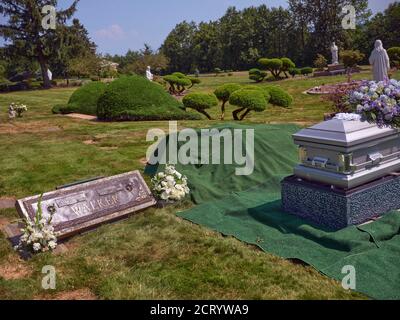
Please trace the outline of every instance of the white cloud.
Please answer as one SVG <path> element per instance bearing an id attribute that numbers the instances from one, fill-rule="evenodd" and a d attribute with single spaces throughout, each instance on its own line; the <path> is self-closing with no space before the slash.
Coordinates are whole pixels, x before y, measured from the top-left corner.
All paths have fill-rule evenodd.
<path id="1" fill-rule="evenodd" d="M 121 26 L 117 24 L 114 24 L 110 26 L 99 30 L 95 33 L 97 37 L 101 39 L 114 40 L 121 40 L 125 38 L 126 37 L 126 33 L 125 32 Z"/>

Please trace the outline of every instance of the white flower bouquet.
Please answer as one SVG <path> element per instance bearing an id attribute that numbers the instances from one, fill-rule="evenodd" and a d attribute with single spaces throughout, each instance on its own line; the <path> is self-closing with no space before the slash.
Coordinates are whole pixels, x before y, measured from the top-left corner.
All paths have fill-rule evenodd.
<path id="1" fill-rule="evenodd" d="M 187 177 L 178 172 L 173 165 L 166 165 L 164 172 L 158 172 L 152 180 L 152 188 L 153 192 L 159 200 L 162 200 L 171 203 L 183 200 L 190 192 L 187 181 Z"/>
<path id="2" fill-rule="evenodd" d="M 17 117 L 22 117 L 22 114 L 28 110 L 27 106 L 26 105 L 20 104 L 11 103 L 9 107 L 9 113 L 13 112 L 15 113 Z"/>
<path id="3" fill-rule="evenodd" d="M 24 233 L 23 234 L 20 239 L 20 244 L 15 248 L 20 250 L 25 249 L 29 251 L 34 253 L 45 252 L 54 250 L 57 246 L 57 239 L 55 234 L 54 229 L 51 223 L 55 212 L 55 210 L 49 210 L 51 213 L 49 218 L 44 218 L 42 214 L 41 201 L 41 197 L 38 204 L 38 209 L 36 213 L 35 219 L 32 223 L 31 219 L 25 218 L 24 222 L 25 224 L 25 228 L 20 230 Z"/>

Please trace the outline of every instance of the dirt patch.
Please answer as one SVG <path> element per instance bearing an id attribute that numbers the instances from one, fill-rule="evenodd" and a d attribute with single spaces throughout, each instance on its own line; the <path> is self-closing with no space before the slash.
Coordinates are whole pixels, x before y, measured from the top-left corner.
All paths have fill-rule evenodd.
<path id="1" fill-rule="evenodd" d="M 63 129 L 57 126 L 51 126 L 47 124 L 46 123 L 46 122 L 35 121 L 25 122 L 13 122 L 9 121 L 11 122 L 5 123 L 0 125 L 0 134 L 12 134 L 27 133 L 58 132 L 62 130 Z"/>
<path id="2" fill-rule="evenodd" d="M 14 257 L 10 259 L 5 263 L 1 265 L 0 266 L 0 277 L 4 278 L 6 280 L 15 280 L 24 278 L 29 276 L 32 272 L 32 270 L 23 263 L 19 258 L 15 257 Z"/>
<path id="3" fill-rule="evenodd" d="M 67 291 L 59 293 L 54 296 L 50 297 L 51 296 L 43 296 L 36 299 L 37 300 L 61 300 L 65 301 L 70 300 L 74 301 L 79 300 L 83 301 L 92 300 L 97 300 L 97 299 L 96 295 L 92 293 L 90 289 L 86 288 L 81 289 L 72 291 Z"/>
<path id="4" fill-rule="evenodd" d="M 0 229 L 2 229 L 6 226 L 10 224 L 9 220 L 5 218 L 0 218 Z"/>
<path id="5" fill-rule="evenodd" d="M 73 113 L 69 114 L 65 115 L 65 116 L 76 119 L 79 119 L 92 121 L 97 120 L 97 117 L 95 116 L 83 114 Z"/>
<path id="6" fill-rule="evenodd" d="M 139 161 L 141 164 L 145 165 L 149 164 L 148 163 L 146 156 L 145 158 L 141 158 Z"/>
<path id="7" fill-rule="evenodd" d="M 97 142 L 93 140 L 86 140 L 82 142 L 86 145 L 93 145 L 97 144 Z"/>
<path id="8" fill-rule="evenodd" d="M 0 197 L 0 209 L 7 209 L 14 208 L 15 206 L 16 199 L 12 197 Z"/>

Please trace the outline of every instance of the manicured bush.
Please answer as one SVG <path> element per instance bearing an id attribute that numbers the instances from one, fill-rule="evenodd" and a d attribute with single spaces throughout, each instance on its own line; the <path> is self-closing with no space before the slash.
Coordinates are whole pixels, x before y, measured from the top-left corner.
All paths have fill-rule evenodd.
<path id="1" fill-rule="evenodd" d="M 298 68 L 291 68 L 290 70 L 289 68 L 289 73 L 293 78 L 297 75 L 301 75 L 301 70 Z"/>
<path id="2" fill-rule="evenodd" d="M 217 77 L 218 75 L 218 74 L 222 73 L 222 69 L 220 68 L 215 68 L 214 71 L 216 75 Z"/>
<path id="3" fill-rule="evenodd" d="M 277 79 L 278 79 L 281 73 L 282 67 L 283 67 L 283 63 L 281 59 L 276 59 L 261 58 L 259 61 L 259 63 L 262 67 L 271 72 L 273 76 Z"/>
<path id="4" fill-rule="evenodd" d="M 289 76 L 288 75 L 289 70 L 296 67 L 295 63 L 290 59 L 285 57 L 281 59 L 282 63 L 281 73 L 282 71 L 288 79 Z"/>
<path id="5" fill-rule="evenodd" d="M 387 50 L 387 52 L 390 58 L 392 65 L 398 68 L 400 68 L 400 47 L 392 47 Z"/>
<path id="6" fill-rule="evenodd" d="M 123 121 L 130 120 L 134 121 L 171 120 L 195 120 L 200 119 L 199 115 L 186 112 L 182 109 L 182 104 L 174 98 L 169 95 L 160 85 L 149 81 L 145 78 L 141 76 L 131 76 L 127 77 L 122 77 L 114 81 L 108 85 L 103 95 L 99 98 L 97 106 L 97 115 L 100 120 L 111 121 Z"/>
<path id="7" fill-rule="evenodd" d="M 313 74 L 313 68 L 309 67 L 305 67 L 300 70 L 302 75 L 308 75 Z"/>
<path id="8" fill-rule="evenodd" d="M 229 99 L 232 93 L 241 89 L 241 88 L 240 84 L 228 83 L 217 88 L 214 92 L 215 96 L 222 102 L 221 111 L 221 120 L 224 120 L 225 114 L 225 106 Z"/>
<path id="9" fill-rule="evenodd" d="M 198 78 L 194 77 L 188 77 L 188 78 L 191 82 L 191 86 L 188 88 L 190 89 L 195 85 L 202 83 L 200 82 L 202 81 Z"/>
<path id="10" fill-rule="evenodd" d="M 101 82 L 91 82 L 77 89 L 71 96 L 69 100 L 67 105 L 63 108 L 59 108 L 60 113 L 64 114 L 73 113 L 79 113 L 91 115 L 96 115 L 97 109 L 97 104 L 98 100 L 105 90 L 107 85 Z M 53 110 L 54 113 L 54 107 Z"/>
<path id="11" fill-rule="evenodd" d="M 188 108 L 193 109 L 204 115 L 210 120 L 212 119 L 210 115 L 208 114 L 206 110 L 218 105 L 218 101 L 217 97 L 213 94 L 197 93 L 193 93 L 186 95 L 183 99 L 183 103 L 185 108 Z"/>
<path id="12" fill-rule="evenodd" d="M 321 54 L 318 54 L 316 59 L 314 61 L 314 65 L 318 70 L 322 71 L 327 66 L 328 62 L 326 58 Z"/>
<path id="13" fill-rule="evenodd" d="M 240 121 L 244 119 L 251 111 L 260 112 L 264 111 L 267 105 L 267 101 L 264 96 L 264 95 L 260 90 L 248 89 L 242 89 L 233 93 L 230 98 L 229 101 L 230 104 L 239 107 L 233 113 L 233 118 Z"/>
<path id="14" fill-rule="evenodd" d="M 346 68 L 351 68 L 356 67 L 358 63 L 359 63 L 365 58 L 365 54 L 362 53 L 358 50 L 345 50 L 341 52 L 340 57 L 342 61 Z"/>
<path id="15" fill-rule="evenodd" d="M 249 79 L 254 81 L 258 83 L 263 81 L 267 75 L 267 73 L 256 68 L 252 68 L 254 69 L 249 70 Z"/>
<path id="16" fill-rule="evenodd" d="M 163 80 L 167 82 L 169 85 L 169 92 L 174 95 L 181 94 L 187 89 L 187 87 L 193 86 L 193 84 L 191 80 L 184 74 L 179 72 L 175 72 L 175 73 L 163 77 Z"/>
<path id="17" fill-rule="evenodd" d="M 247 86 L 243 86 L 242 89 L 247 90 L 255 90 L 259 91 L 263 94 L 265 99 L 266 99 L 267 103 L 270 101 L 271 97 L 270 93 L 269 92 L 268 87 L 259 86 L 251 85 L 245 85 Z"/>
<path id="18" fill-rule="evenodd" d="M 264 88 L 270 93 L 270 98 L 269 102 L 274 105 L 287 108 L 288 107 L 293 103 L 293 97 L 285 91 L 279 87 L 277 86 L 269 86 Z"/>

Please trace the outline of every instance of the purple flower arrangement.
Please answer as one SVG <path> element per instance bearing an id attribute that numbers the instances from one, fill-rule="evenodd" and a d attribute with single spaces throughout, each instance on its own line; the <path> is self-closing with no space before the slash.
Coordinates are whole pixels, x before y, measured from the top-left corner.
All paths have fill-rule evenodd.
<path id="1" fill-rule="evenodd" d="M 400 81 L 392 79 L 391 81 L 385 82 L 363 81 L 359 88 L 349 94 L 348 100 L 353 110 L 362 116 L 363 119 L 369 122 L 375 122 L 378 126 L 383 127 L 388 126 L 396 128 L 400 128 Z"/>

